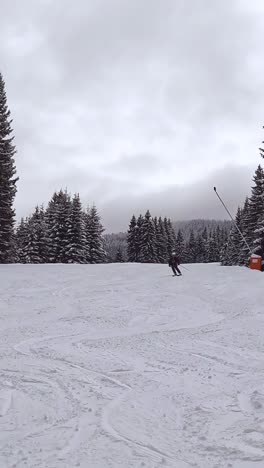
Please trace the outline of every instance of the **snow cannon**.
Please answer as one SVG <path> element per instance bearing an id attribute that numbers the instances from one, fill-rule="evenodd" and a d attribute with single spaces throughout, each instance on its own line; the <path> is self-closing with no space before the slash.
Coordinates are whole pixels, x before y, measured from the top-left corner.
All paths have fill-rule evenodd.
<path id="1" fill-rule="evenodd" d="M 262 270 L 262 257 L 258 255 L 254 254 L 252 254 L 250 258 L 250 269 L 255 270 L 263 271 Z"/>

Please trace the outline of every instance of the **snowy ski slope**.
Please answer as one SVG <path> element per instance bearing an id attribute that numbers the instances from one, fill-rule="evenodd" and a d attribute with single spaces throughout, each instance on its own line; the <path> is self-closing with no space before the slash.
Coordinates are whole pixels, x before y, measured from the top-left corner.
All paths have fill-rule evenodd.
<path id="1" fill-rule="evenodd" d="M 264 274 L 237 267 L 221 267 L 217 265 L 190 265 L 182 278 L 173 278 L 167 266 L 125 264 L 121 265 L 12 265 L 0 266 L 1 289 L 0 302 L 0 468 L 129 468 L 192 468 L 264 468 L 264 314 L 263 293 Z"/>

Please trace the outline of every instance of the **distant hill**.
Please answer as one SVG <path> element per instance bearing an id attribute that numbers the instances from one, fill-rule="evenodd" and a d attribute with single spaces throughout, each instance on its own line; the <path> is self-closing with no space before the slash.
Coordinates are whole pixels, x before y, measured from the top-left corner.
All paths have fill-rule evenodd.
<path id="1" fill-rule="evenodd" d="M 209 233 L 214 230 L 218 227 L 227 229 L 229 231 L 231 228 L 233 222 L 226 220 L 199 219 L 193 219 L 195 220 L 183 221 L 176 221 L 172 223 L 174 228 L 177 234 L 179 229 L 181 229 L 183 236 L 185 240 L 189 237 L 191 230 L 193 230 L 195 235 L 196 236 L 202 233 L 206 227 Z"/>

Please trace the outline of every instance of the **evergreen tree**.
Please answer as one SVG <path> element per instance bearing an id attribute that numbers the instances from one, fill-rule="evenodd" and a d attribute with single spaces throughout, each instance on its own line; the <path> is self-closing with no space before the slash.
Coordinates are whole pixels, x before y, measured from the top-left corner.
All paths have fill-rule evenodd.
<path id="1" fill-rule="evenodd" d="M 186 253 L 186 261 L 189 263 L 196 263 L 197 251 L 196 241 L 195 239 L 194 232 L 195 231 L 191 230 L 189 240 L 186 247 L 187 252 Z"/>
<path id="2" fill-rule="evenodd" d="M 184 261 L 185 244 L 183 235 L 181 229 L 179 229 L 177 235 L 175 247 L 176 252 L 177 256 L 182 260 L 180 261 Z"/>
<path id="3" fill-rule="evenodd" d="M 86 221 L 86 236 L 88 248 L 87 249 L 88 254 L 87 257 L 88 263 L 96 264 L 97 263 L 101 263 L 105 262 L 105 258 L 106 256 L 103 245 L 103 239 L 102 234 L 104 229 L 101 223 L 100 217 L 95 206 L 88 210 Z"/>
<path id="4" fill-rule="evenodd" d="M 211 263 L 214 262 L 218 262 L 220 259 L 219 246 L 218 244 L 216 232 L 213 232 L 209 238 L 207 244 L 207 262 Z"/>
<path id="5" fill-rule="evenodd" d="M 227 242 L 229 233 L 230 230 L 224 227 L 222 227 L 221 230 L 221 246 L 222 246 Z"/>
<path id="6" fill-rule="evenodd" d="M 258 255 L 260 255 L 263 259 L 264 257 L 264 214 L 259 218 L 257 226 L 254 232 L 254 238 L 255 236 L 254 243 L 254 252 Z"/>
<path id="7" fill-rule="evenodd" d="M 225 266 L 229 266 L 233 265 L 233 261 L 234 247 L 232 233 L 233 231 L 231 230 L 229 237 L 226 243 L 223 247 L 221 253 L 221 265 Z"/>
<path id="8" fill-rule="evenodd" d="M 32 249 L 35 253 L 34 254 L 35 256 L 33 261 L 32 259 L 32 263 L 46 263 L 48 259 L 47 242 L 47 229 L 44 209 L 42 205 L 39 209 L 38 205 L 35 209 L 35 211 L 30 219 L 30 230 L 32 234 Z"/>
<path id="9" fill-rule="evenodd" d="M 24 251 L 25 259 L 25 263 L 32 263 L 36 264 L 41 263 L 39 255 L 38 248 L 37 230 L 36 225 L 34 222 L 33 216 L 31 216 L 28 220 L 27 239 L 26 237 L 25 252 Z"/>
<path id="10" fill-rule="evenodd" d="M 253 247 L 254 253 L 262 256 L 264 252 L 264 234 L 263 230 L 264 224 L 264 171 L 260 165 L 257 170 L 258 174 L 258 184 L 256 181 L 256 187 L 254 187 L 252 191 L 252 195 L 250 201 L 250 213 L 255 200 L 255 215 L 257 219 L 254 229 L 253 236 Z"/>
<path id="11" fill-rule="evenodd" d="M 231 229 L 229 236 L 226 246 L 224 256 L 222 253 L 222 265 L 237 265 L 240 263 L 241 247 L 241 236 L 237 229 L 235 225 Z M 235 220 L 236 224 L 241 231 L 242 225 L 242 209 L 238 208 Z"/>
<path id="12" fill-rule="evenodd" d="M 261 220 L 264 213 L 264 172 L 261 166 L 259 165 L 256 171 L 253 179 L 254 181 L 254 185 L 252 188 L 252 193 L 249 202 L 248 222 L 247 233 L 249 240 L 249 245 L 253 250 L 255 247 L 254 243 L 260 237 L 258 232 L 259 226 L 258 224 Z"/>
<path id="13" fill-rule="evenodd" d="M 196 239 L 196 262 L 199 263 L 204 263 L 207 261 L 206 242 L 203 237 L 202 235 L 198 235 Z"/>
<path id="14" fill-rule="evenodd" d="M 264 214 L 258 221 L 257 227 L 256 228 L 254 232 L 254 238 L 255 236 L 254 243 L 254 253 L 255 253 L 263 258 L 264 254 Z"/>
<path id="15" fill-rule="evenodd" d="M 0 72 L 0 263 L 5 263 L 12 262 L 12 249 L 14 234 L 15 213 L 13 208 L 13 204 L 16 192 L 16 183 L 18 179 L 15 177 L 16 171 L 14 157 L 16 151 L 13 143 L 12 130 L 11 126 L 12 122 L 10 118 L 10 112 L 7 106 L 7 99 L 5 89 L 5 84 L 2 76 Z"/>
<path id="16" fill-rule="evenodd" d="M 175 251 L 176 243 L 176 236 L 175 231 L 174 229 L 171 221 L 169 217 L 167 224 L 168 231 L 167 236 L 168 234 L 168 241 L 170 245 L 170 254 L 174 249 Z"/>
<path id="17" fill-rule="evenodd" d="M 26 219 L 25 222 L 23 218 L 16 232 L 17 252 L 17 261 L 21 263 L 37 263 L 35 264 L 44 263 L 47 261 L 47 231 L 46 227 L 44 211 L 43 207 L 36 207 L 33 215 Z"/>
<path id="18" fill-rule="evenodd" d="M 72 203 L 70 195 L 65 191 L 60 190 L 58 193 L 55 192 L 50 202 L 46 211 L 46 221 L 48 234 L 47 253 L 49 262 L 54 263 L 67 263 L 67 253 L 69 242 L 68 234 L 69 226 L 68 226 Z"/>
<path id="19" fill-rule="evenodd" d="M 135 250 L 136 254 L 135 261 L 140 263 L 141 251 L 143 243 L 143 230 L 144 218 L 140 213 L 140 215 L 137 220 L 137 224 L 135 230 Z"/>
<path id="20" fill-rule="evenodd" d="M 151 217 L 149 210 L 146 213 L 141 229 L 140 227 L 141 232 L 141 236 L 140 261 L 143 263 L 154 263 L 157 261 L 156 242 L 156 235 L 154 223 Z"/>
<path id="21" fill-rule="evenodd" d="M 161 217 L 159 217 L 158 222 L 158 224 L 156 230 L 156 244 L 157 260 L 159 263 L 163 263 L 167 262 L 167 238 L 163 221 Z"/>
<path id="22" fill-rule="evenodd" d="M 137 234 L 136 232 L 138 228 L 136 218 L 134 214 L 131 219 L 127 235 L 127 248 L 128 262 L 136 262 L 137 260 L 137 245 L 136 238 Z"/>
<path id="23" fill-rule="evenodd" d="M 247 243 L 252 251 L 262 256 L 264 252 L 264 172 L 260 164 L 255 172 L 253 180 L 254 184 L 252 187 L 251 197 L 246 199 L 243 209 L 238 209 L 236 217 L 236 223 L 243 235 L 245 242 L 242 238 L 234 225 L 229 234 L 228 240 L 222 249 L 221 258 L 222 265 L 248 265 L 250 253 Z"/>
<path id="24" fill-rule="evenodd" d="M 156 262 L 159 263 L 160 263 L 160 261 L 158 257 L 158 247 L 157 243 L 158 243 L 157 239 L 158 231 L 158 220 L 157 216 L 153 218 L 154 229 L 155 231 L 154 241 L 155 245 L 154 246 L 156 253 Z"/>
<path id="25" fill-rule="evenodd" d="M 86 240 L 85 223 L 80 199 L 79 194 L 76 194 L 73 199 L 69 215 L 69 219 L 67 221 L 67 226 L 68 230 L 67 235 L 67 243 L 65 255 L 65 258 L 68 263 L 86 263 L 87 254 L 86 247 Z"/>
<path id="26" fill-rule="evenodd" d="M 203 262 L 206 263 L 208 262 L 208 242 L 209 240 L 208 235 L 208 231 L 206 226 L 203 230 L 201 237 L 201 239 L 199 238 L 197 238 L 197 249 L 198 261 L 202 258 L 204 259 Z"/>
<path id="27" fill-rule="evenodd" d="M 24 220 L 24 218 L 22 218 L 17 228 L 15 237 L 16 243 L 16 261 L 19 263 L 26 263 L 26 253 L 25 249 L 27 244 L 28 232 L 28 220 Z"/>
<path id="28" fill-rule="evenodd" d="M 228 240 L 222 245 L 222 247 L 220 253 L 220 261 L 222 266 L 226 265 L 227 254 Z"/>
<path id="29" fill-rule="evenodd" d="M 116 254 L 115 261 L 117 263 L 123 263 L 124 261 L 123 255 L 122 251 L 121 246 L 119 246 Z"/>
<path id="30" fill-rule="evenodd" d="M 218 252 L 218 256 L 220 255 L 221 247 L 223 242 L 222 239 L 222 232 L 219 225 L 218 225 L 215 231 L 217 246 Z"/>
<path id="31" fill-rule="evenodd" d="M 47 263 L 48 261 L 48 234 L 46 220 L 46 215 L 43 204 L 40 208 L 36 208 L 35 212 L 33 215 L 34 220 L 35 220 L 38 243 L 38 245 L 39 249 L 38 249 L 41 262 L 42 263 Z"/>
<path id="32" fill-rule="evenodd" d="M 205 242 L 205 244 L 208 240 L 208 232 L 206 227 L 205 227 L 202 234 L 202 237 Z"/>
<path id="33" fill-rule="evenodd" d="M 171 255 L 176 246 L 176 237 L 174 229 L 172 225 L 171 220 L 165 217 L 164 220 L 164 225 L 167 241 L 167 257 L 168 259 Z"/>
<path id="34" fill-rule="evenodd" d="M 241 211 L 241 216 L 240 225 L 241 231 L 245 240 L 245 241 L 240 237 L 240 250 L 238 262 L 239 265 L 248 265 L 250 254 L 250 252 L 245 242 L 246 241 L 250 246 L 251 241 L 250 237 L 249 220 L 249 200 L 247 196 L 243 208 Z"/>
<path id="35" fill-rule="evenodd" d="M 155 227 L 155 232 L 157 232 L 158 224 L 158 219 L 156 215 L 153 219 L 154 229 Z"/>

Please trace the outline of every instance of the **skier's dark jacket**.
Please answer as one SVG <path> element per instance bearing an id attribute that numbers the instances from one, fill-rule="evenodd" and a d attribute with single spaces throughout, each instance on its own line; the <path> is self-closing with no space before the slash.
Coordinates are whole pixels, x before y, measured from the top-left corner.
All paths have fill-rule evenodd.
<path id="1" fill-rule="evenodd" d="M 180 260 L 178 256 L 176 255 L 171 255 L 169 260 L 169 264 L 170 268 L 172 266 L 178 266 L 180 264 Z"/>

